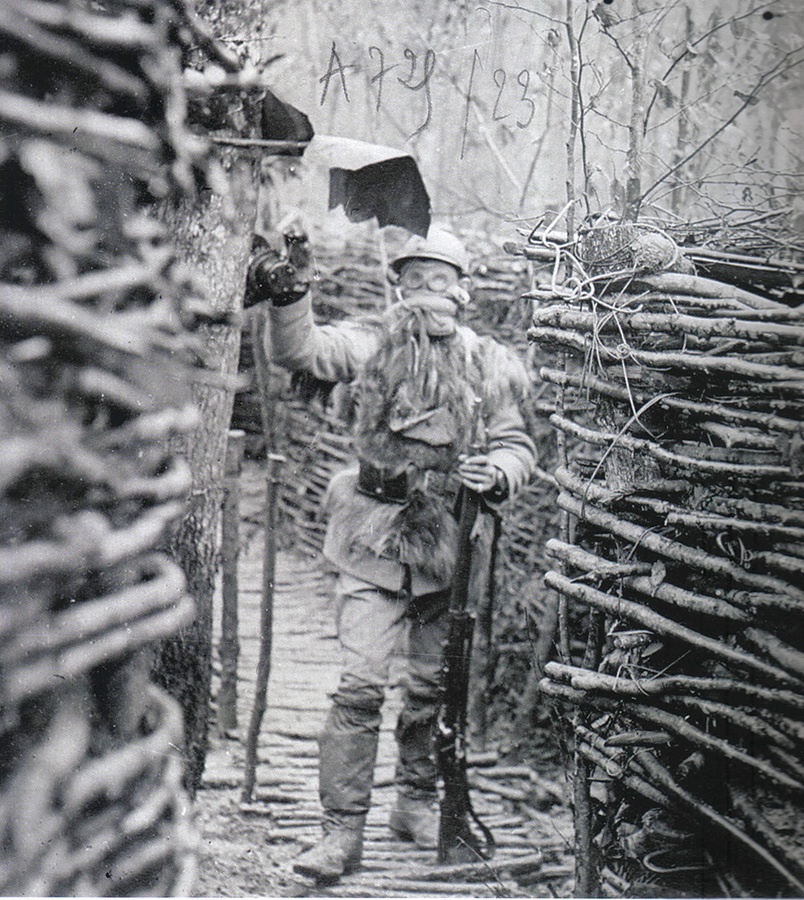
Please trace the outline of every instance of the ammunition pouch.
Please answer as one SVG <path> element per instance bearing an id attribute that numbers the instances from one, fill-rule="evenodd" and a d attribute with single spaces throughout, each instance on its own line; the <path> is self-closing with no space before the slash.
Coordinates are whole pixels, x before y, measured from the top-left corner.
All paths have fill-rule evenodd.
<path id="1" fill-rule="evenodd" d="M 399 471 L 392 467 L 374 463 L 361 457 L 359 464 L 357 487 L 358 491 L 380 502 L 402 504 L 407 503 L 414 491 L 444 496 L 448 493 L 450 486 L 450 474 L 432 470 L 420 470 L 412 465 Z"/>
<path id="2" fill-rule="evenodd" d="M 366 495 L 381 502 L 405 504 L 409 496 L 409 481 L 407 469 L 394 473 L 391 468 L 374 464 L 362 458 L 359 463 L 357 490 Z"/>

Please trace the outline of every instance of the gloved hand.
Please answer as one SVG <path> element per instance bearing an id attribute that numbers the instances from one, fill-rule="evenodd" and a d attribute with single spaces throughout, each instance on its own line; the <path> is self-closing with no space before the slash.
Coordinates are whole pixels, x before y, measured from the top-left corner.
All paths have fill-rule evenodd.
<path id="1" fill-rule="evenodd" d="M 264 300 L 270 300 L 274 306 L 285 306 L 297 301 L 309 291 L 309 281 L 300 276 L 293 264 L 286 258 L 279 255 L 276 251 L 269 249 L 256 255 L 249 266 L 244 306 L 248 308 Z"/>

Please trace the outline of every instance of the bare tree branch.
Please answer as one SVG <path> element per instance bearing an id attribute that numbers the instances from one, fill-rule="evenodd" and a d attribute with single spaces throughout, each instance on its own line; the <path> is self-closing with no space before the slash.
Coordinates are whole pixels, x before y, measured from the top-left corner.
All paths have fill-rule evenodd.
<path id="1" fill-rule="evenodd" d="M 752 90 L 746 95 L 738 109 L 718 126 L 708 137 L 693 150 L 661 176 L 643 192 L 641 198 L 641 203 L 661 184 L 678 171 L 692 159 L 697 156 L 720 134 L 739 117 L 746 108 L 755 103 L 757 94 L 772 81 L 803 63 L 804 59 L 799 59 L 792 62 L 788 62 L 792 56 L 802 51 L 804 47 L 798 47 L 785 54 L 776 66 L 762 76 Z"/>
<path id="2" fill-rule="evenodd" d="M 732 16 L 708 30 L 691 42 L 686 42 L 683 50 L 673 61 L 658 80 L 658 84 L 663 84 L 678 64 L 686 58 L 695 47 L 721 29 L 735 22 L 749 17 L 772 5 L 773 0 L 768 0 L 768 2 L 762 3 L 743 14 Z M 648 123 L 653 107 L 658 97 L 658 86 L 654 91 L 645 111 L 643 130 L 647 131 Z"/>
<path id="3" fill-rule="evenodd" d="M 580 110 L 581 106 L 580 89 L 580 67 L 578 43 L 574 25 L 574 7 L 573 0 L 566 0 L 566 18 L 564 23 L 568 39 L 570 54 L 571 106 L 569 130 L 566 144 L 567 152 L 567 170 L 566 189 L 568 205 L 567 218 L 567 234 L 571 240 L 574 235 L 574 209 L 576 198 L 575 173 L 575 146 L 580 126 Z"/>
<path id="4" fill-rule="evenodd" d="M 501 0 L 486 0 L 490 5 L 527 13 L 554 23 L 559 25 L 563 24 L 562 20 L 549 15 L 538 10 L 520 6 L 515 3 L 506 3 Z"/>

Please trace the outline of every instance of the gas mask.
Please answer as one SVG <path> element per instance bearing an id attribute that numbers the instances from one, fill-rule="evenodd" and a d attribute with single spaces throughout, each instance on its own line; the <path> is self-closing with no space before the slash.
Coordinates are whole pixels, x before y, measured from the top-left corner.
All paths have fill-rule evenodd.
<path id="1" fill-rule="evenodd" d="M 433 298 L 444 298 L 451 301 L 460 309 L 464 308 L 468 304 L 470 299 L 470 295 L 464 288 L 457 284 L 453 284 L 440 291 L 434 291 L 428 283 L 423 289 L 415 290 L 410 289 L 408 285 L 395 287 L 395 295 L 398 302 L 402 302 L 409 301 L 417 296 L 427 296 Z"/>

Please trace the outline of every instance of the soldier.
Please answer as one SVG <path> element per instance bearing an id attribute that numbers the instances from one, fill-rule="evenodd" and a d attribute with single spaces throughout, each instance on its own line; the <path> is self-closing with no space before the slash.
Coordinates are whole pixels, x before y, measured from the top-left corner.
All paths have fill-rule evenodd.
<path id="1" fill-rule="evenodd" d="M 319 785 L 323 812 L 323 839 L 296 859 L 295 871 L 329 883 L 360 866 L 363 827 L 369 807 L 384 696 L 392 653 L 407 636 L 407 671 L 403 704 L 395 734 L 398 746 L 397 795 L 389 824 L 395 834 L 423 848 L 437 847 L 438 819 L 432 731 L 438 703 L 438 684 L 450 581 L 456 553 L 456 524 L 447 487 L 451 476 L 495 503 L 517 491 L 532 474 L 536 458 L 519 406 L 527 391 L 528 375 L 518 358 L 495 340 L 479 336 L 458 320 L 468 297 L 468 255 L 462 243 L 450 232 L 432 226 L 426 239 L 414 236 L 391 264 L 398 299 L 380 316 L 330 325 L 315 325 L 307 286 L 292 277 L 272 275 L 272 264 L 255 261 L 252 271 L 259 298 L 271 300 L 269 354 L 280 365 L 327 382 L 353 382 L 357 390 L 355 444 L 360 465 L 334 476 L 325 503 L 329 518 L 323 554 L 339 571 L 336 590 L 338 634 L 345 656 L 341 678 L 320 740 Z"/>

